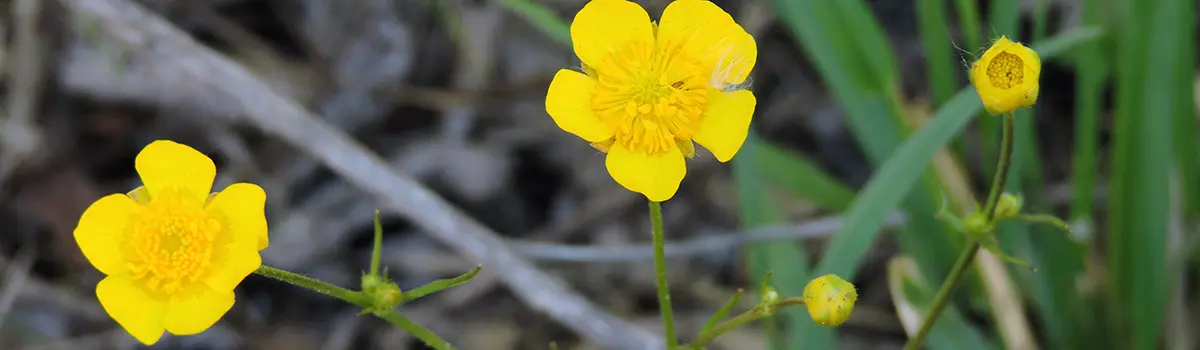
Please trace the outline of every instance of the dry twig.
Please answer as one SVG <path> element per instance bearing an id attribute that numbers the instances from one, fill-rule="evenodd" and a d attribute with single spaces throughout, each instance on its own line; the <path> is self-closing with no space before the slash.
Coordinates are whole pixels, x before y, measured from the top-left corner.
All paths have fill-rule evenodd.
<path id="1" fill-rule="evenodd" d="M 354 185 L 375 197 L 384 208 L 402 215 L 444 243 L 473 258 L 495 273 L 525 303 L 550 316 L 591 341 L 613 349 L 649 349 L 661 347 L 662 339 L 600 309 L 560 282 L 535 267 L 508 248 L 497 234 L 463 213 L 414 180 L 396 173 L 381 159 L 344 134 L 335 130 L 293 101 L 281 96 L 243 67 L 199 44 L 178 29 L 139 5 L 126 0 L 60 0 L 72 13 L 77 32 L 96 30 L 102 44 L 120 46 L 113 49 L 127 58 L 123 81 L 140 80 L 142 91 L 133 91 L 139 87 L 115 87 L 112 81 L 87 81 L 88 76 L 63 78 L 65 86 L 98 97 L 137 98 L 144 102 L 181 103 L 186 107 L 209 109 L 209 116 L 229 122 L 250 124 L 289 143 L 315 158 Z M 77 56 L 93 54 L 92 59 L 103 60 L 85 47 L 78 47 L 70 53 Z M 197 94 L 193 96 L 162 96 L 167 92 Z M 223 113 L 213 113 L 210 103 L 217 103 Z M 167 87 L 178 87 L 183 91 L 162 91 Z M 144 91 L 147 86 L 157 87 L 156 91 Z M 92 72 L 91 77 L 104 74 Z"/>

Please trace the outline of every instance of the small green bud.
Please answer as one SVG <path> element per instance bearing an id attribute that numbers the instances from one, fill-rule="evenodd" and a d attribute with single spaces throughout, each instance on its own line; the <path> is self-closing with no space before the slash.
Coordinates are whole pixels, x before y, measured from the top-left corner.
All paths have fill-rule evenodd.
<path id="1" fill-rule="evenodd" d="M 760 310 L 762 314 L 767 315 L 773 314 L 775 310 L 772 304 L 779 300 L 779 293 L 774 287 L 768 286 L 764 286 L 760 293 Z"/>
<path id="2" fill-rule="evenodd" d="M 361 314 L 391 310 L 400 305 L 405 299 L 401 289 L 393 282 L 388 279 L 385 271 L 383 275 L 364 274 L 361 280 L 362 284 L 362 293 L 370 297 L 372 306 L 365 309 Z"/>
<path id="3" fill-rule="evenodd" d="M 805 304 L 814 322 L 822 326 L 837 326 L 843 324 L 849 319 L 858 296 L 853 284 L 833 274 L 828 274 L 812 280 L 805 286 L 804 295 Z"/>
<path id="4" fill-rule="evenodd" d="M 998 200 L 995 210 L 995 218 L 998 220 L 1014 217 L 1020 213 L 1023 205 L 1023 200 L 1021 197 L 1007 193 L 1003 193 Z"/>
<path id="5" fill-rule="evenodd" d="M 980 237 L 989 231 L 989 221 L 984 213 L 978 212 L 974 212 L 969 214 L 964 218 L 963 223 L 964 228 L 967 234 L 973 237 Z"/>

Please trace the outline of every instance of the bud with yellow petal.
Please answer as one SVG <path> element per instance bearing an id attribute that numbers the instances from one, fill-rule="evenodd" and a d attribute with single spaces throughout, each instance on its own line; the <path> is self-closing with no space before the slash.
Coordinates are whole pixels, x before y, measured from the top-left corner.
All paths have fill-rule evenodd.
<path id="1" fill-rule="evenodd" d="M 814 322 L 822 326 L 837 326 L 846 322 L 849 318 L 858 296 L 853 284 L 833 274 L 828 274 L 812 280 L 805 286 L 804 295 L 805 304 Z"/>
<path id="2" fill-rule="evenodd" d="M 995 115 L 1008 113 L 1020 108 L 1031 107 L 1038 98 L 1041 63 L 1038 53 L 1019 43 L 1011 41 L 1002 35 L 971 67 L 970 74 L 971 81 L 978 92 L 985 108 L 989 114 Z"/>

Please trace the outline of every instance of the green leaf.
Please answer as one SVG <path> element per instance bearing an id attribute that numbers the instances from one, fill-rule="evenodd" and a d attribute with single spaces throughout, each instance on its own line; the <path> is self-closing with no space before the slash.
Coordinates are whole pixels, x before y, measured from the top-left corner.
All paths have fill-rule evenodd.
<path id="1" fill-rule="evenodd" d="M 855 194 L 850 188 L 801 156 L 757 137 L 747 139 L 746 144 L 754 143 L 756 163 L 759 171 L 763 177 L 790 190 L 799 197 L 810 200 L 828 210 L 840 212 L 848 208 Z"/>
<path id="2" fill-rule="evenodd" d="M 1195 50 L 1194 0 L 1131 0 L 1118 5 L 1123 7 L 1118 22 L 1117 112 L 1114 119 L 1114 149 L 1110 190 L 1107 254 L 1110 319 L 1114 328 L 1112 346 L 1125 349 L 1157 349 L 1161 338 L 1170 284 L 1167 272 L 1174 268 L 1167 265 L 1167 239 L 1172 153 L 1172 128 L 1179 113 L 1191 114 L 1194 107 L 1179 90 L 1191 90 L 1194 68 L 1191 54 L 1166 54 Z"/>
<path id="3" fill-rule="evenodd" d="M 758 164 L 759 145 L 763 144 L 752 129 L 746 142 L 733 160 L 733 172 L 737 195 L 740 222 L 743 228 L 751 228 L 781 223 L 784 218 L 763 183 Z M 804 251 L 794 244 L 765 242 L 748 245 L 745 251 L 748 268 L 752 280 L 761 281 L 769 272 L 774 271 L 773 285 L 781 295 L 792 296 L 802 295 L 810 270 L 809 259 Z M 795 327 L 812 323 L 804 308 L 789 308 L 764 321 L 768 330 L 769 341 L 773 349 L 782 349 L 786 345 L 781 338 L 783 334 L 794 334 Z M 786 326 L 788 331 L 780 332 L 781 326 Z"/>
<path id="4" fill-rule="evenodd" d="M 930 85 L 931 105 L 938 107 L 950 98 L 958 85 L 956 72 L 960 66 L 953 63 L 949 30 L 948 25 L 946 0 L 916 0 L 918 21 L 925 53 L 927 74 Z"/>

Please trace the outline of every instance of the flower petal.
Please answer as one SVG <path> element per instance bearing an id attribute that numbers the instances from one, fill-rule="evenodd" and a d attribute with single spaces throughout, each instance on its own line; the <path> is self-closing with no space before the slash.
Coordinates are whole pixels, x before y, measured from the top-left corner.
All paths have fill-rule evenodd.
<path id="1" fill-rule="evenodd" d="M 743 144 L 747 136 L 751 120 L 756 104 L 756 100 L 752 92 L 745 90 L 738 90 L 725 93 L 715 89 L 710 89 L 708 95 L 708 105 L 699 130 L 693 139 L 713 153 L 720 162 L 727 162 L 735 155 Z"/>
<path id="2" fill-rule="evenodd" d="M 654 34 L 649 17 L 645 10 L 636 3 L 623 0 L 594 0 L 587 3 L 576 15 L 570 27 L 570 33 L 575 53 L 585 65 L 595 67 L 601 64 L 606 56 L 631 42 L 640 41 L 648 44 L 654 42 Z"/>
<path id="3" fill-rule="evenodd" d="M 82 215 L 74 231 L 74 237 L 84 256 L 93 266 L 106 275 L 113 275 L 120 274 L 127 270 L 121 251 L 121 246 L 132 229 L 132 221 L 141 208 L 132 198 L 123 194 L 113 194 L 104 197 L 91 204 Z"/>
<path id="4" fill-rule="evenodd" d="M 226 219 L 226 224 L 229 225 L 227 232 L 233 235 L 232 241 L 251 240 L 256 243 L 257 252 L 268 247 L 268 227 L 264 212 L 265 208 L 266 194 L 260 186 L 250 183 L 234 183 L 215 195 L 206 207 L 219 213 Z"/>
<path id="5" fill-rule="evenodd" d="M 157 342 L 165 329 L 164 323 L 167 307 L 166 300 L 153 297 L 140 287 L 127 275 L 109 276 L 100 281 L 96 288 L 96 294 L 100 303 L 107 313 L 123 328 L 136 339 L 148 346 Z"/>
<path id="6" fill-rule="evenodd" d="M 197 284 L 189 289 L 172 297 L 166 309 L 165 325 L 167 331 L 177 335 L 191 335 L 200 333 L 206 330 L 216 323 L 233 306 L 235 298 L 232 291 L 217 291 L 203 284 Z"/>
<path id="7" fill-rule="evenodd" d="M 135 166 L 151 197 L 156 197 L 164 190 L 173 188 L 182 190 L 202 203 L 209 193 L 215 177 L 216 171 L 213 161 L 208 157 L 189 146 L 167 140 L 157 140 L 146 146 L 137 156 L 135 160 Z"/>
<path id="8" fill-rule="evenodd" d="M 712 2 L 705 0 L 677 0 L 668 5 L 664 11 L 657 32 L 657 41 L 659 46 L 682 45 L 683 52 L 692 57 L 698 58 L 704 66 L 712 70 L 710 81 L 711 87 L 722 88 L 727 84 L 740 84 L 745 81 L 756 63 L 757 47 L 754 38 L 735 22 L 731 16 Z"/>
<path id="9" fill-rule="evenodd" d="M 606 166 L 609 172 L 616 182 L 629 190 L 643 194 L 651 201 L 662 202 L 672 198 L 677 191 L 682 180 L 686 174 L 686 167 L 683 155 L 678 148 L 671 148 L 669 152 L 661 155 L 650 155 L 629 150 L 619 143 L 615 143 L 607 153 Z"/>
<path id="10" fill-rule="evenodd" d="M 564 69 L 558 71 L 551 83 L 548 90 L 545 104 L 547 112 L 555 122 L 558 127 L 590 142 L 599 142 L 611 138 L 613 134 L 610 128 L 599 120 L 593 111 L 591 104 L 595 88 L 596 81 L 590 77 L 578 72 Z"/>

